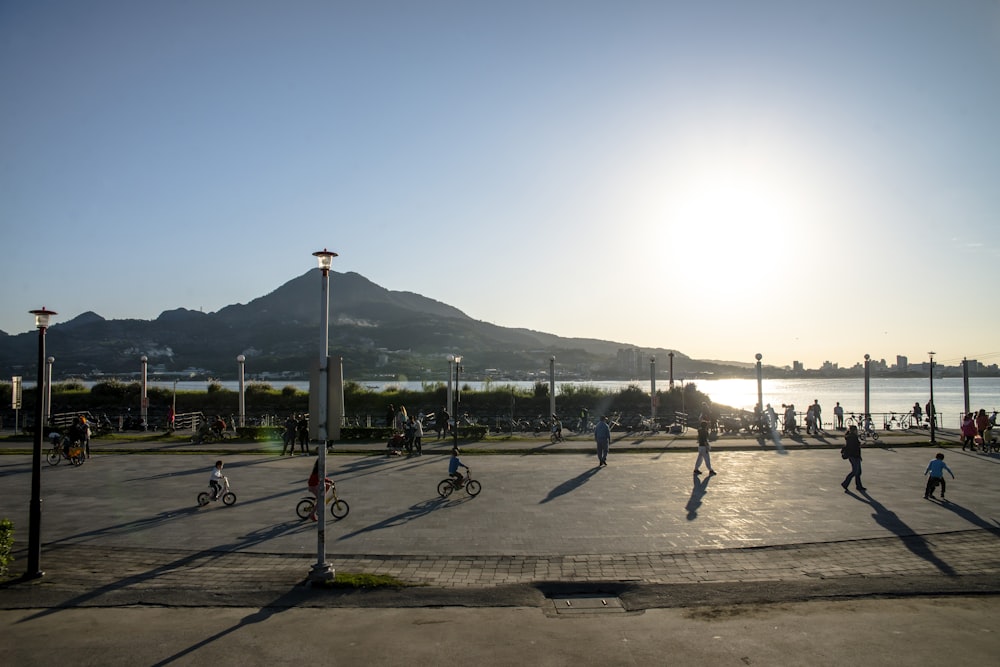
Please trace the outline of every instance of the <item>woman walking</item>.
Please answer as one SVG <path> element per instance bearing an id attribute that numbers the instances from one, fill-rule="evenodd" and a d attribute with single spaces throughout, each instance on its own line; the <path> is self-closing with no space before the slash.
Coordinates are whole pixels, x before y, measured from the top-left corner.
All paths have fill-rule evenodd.
<path id="1" fill-rule="evenodd" d="M 862 471 L 861 463 L 862 459 L 861 454 L 861 445 L 856 425 L 851 425 L 845 436 L 845 444 L 841 451 L 843 458 L 849 460 L 851 467 L 851 471 L 840 485 L 846 490 L 853 478 L 856 490 L 860 492 L 865 492 L 866 488 L 862 485 L 861 477 Z"/>

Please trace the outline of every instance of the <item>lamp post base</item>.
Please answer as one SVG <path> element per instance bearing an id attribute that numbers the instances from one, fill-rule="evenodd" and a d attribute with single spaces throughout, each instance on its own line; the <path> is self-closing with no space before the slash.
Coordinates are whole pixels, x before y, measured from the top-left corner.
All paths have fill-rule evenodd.
<path id="1" fill-rule="evenodd" d="M 45 573 L 44 571 L 39 570 L 32 572 L 27 572 L 21 577 L 22 581 L 29 581 L 37 579 L 44 577 Z"/>
<path id="2" fill-rule="evenodd" d="M 315 563 L 309 573 L 308 580 L 310 584 L 324 584 L 333 581 L 335 578 L 335 571 L 329 563 Z"/>

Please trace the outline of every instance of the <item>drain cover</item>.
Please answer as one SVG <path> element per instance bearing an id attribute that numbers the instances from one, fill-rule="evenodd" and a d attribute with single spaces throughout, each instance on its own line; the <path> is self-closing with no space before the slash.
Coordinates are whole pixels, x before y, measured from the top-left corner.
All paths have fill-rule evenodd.
<path id="1" fill-rule="evenodd" d="M 612 597 L 597 595 L 565 595 L 551 598 L 555 612 L 559 614 L 590 614 L 613 613 L 622 613 L 626 612 L 619 597 Z"/>

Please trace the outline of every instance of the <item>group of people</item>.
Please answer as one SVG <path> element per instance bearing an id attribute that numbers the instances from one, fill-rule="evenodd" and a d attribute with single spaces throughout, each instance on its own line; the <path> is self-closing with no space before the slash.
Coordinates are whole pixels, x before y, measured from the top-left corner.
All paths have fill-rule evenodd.
<path id="1" fill-rule="evenodd" d="M 423 413 L 415 416 L 407 414 L 405 406 L 400 406 L 397 411 L 391 403 L 387 408 L 386 421 L 392 430 L 392 434 L 387 444 L 388 455 L 393 456 L 401 455 L 404 450 L 411 455 L 422 455 L 422 441 L 424 434 Z M 442 410 L 443 415 L 447 416 L 447 412 Z"/>
<path id="2" fill-rule="evenodd" d="M 989 451 L 992 441 L 991 429 L 995 426 L 996 412 L 988 416 L 985 409 L 980 409 L 977 413 L 969 412 L 962 418 L 961 429 L 963 443 L 962 450 L 980 451 Z"/>
<path id="3" fill-rule="evenodd" d="M 85 415 L 78 415 L 72 421 L 66 430 L 65 435 L 58 430 L 53 430 L 49 432 L 48 437 L 53 446 L 62 444 L 63 448 L 63 456 L 69 459 L 69 445 L 76 445 L 83 448 L 83 455 L 86 460 L 91 458 L 90 446 L 91 432 L 91 425 Z"/>
<path id="4" fill-rule="evenodd" d="M 862 463 L 861 442 L 856 425 L 850 425 L 845 436 L 845 444 L 841 451 L 842 458 L 849 461 L 851 468 L 841 485 L 847 492 L 852 481 L 854 481 L 856 491 L 863 493 L 867 491 L 861 480 L 862 472 Z M 924 492 L 924 499 L 931 499 L 937 486 L 941 487 L 940 498 L 945 501 L 946 483 L 943 473 L 947 472 L 954 480 L 954 474 L 944 461 L 944 454 L 939 452 L 928 464 L 923 474 L 928 477 Z"/>
<path id="5" fill-rule="evenodd" d="M 309 428 L 308 416 L 301 414 L 292 414 L 287 417 L 283 425 L 284 429 L 282 433 L 283 444 L 282 455 L 287 451 L 288 455 L 294 456 L 295 452 L 295 444 L 298 442 L 301 454 L 308 454 Z"/>

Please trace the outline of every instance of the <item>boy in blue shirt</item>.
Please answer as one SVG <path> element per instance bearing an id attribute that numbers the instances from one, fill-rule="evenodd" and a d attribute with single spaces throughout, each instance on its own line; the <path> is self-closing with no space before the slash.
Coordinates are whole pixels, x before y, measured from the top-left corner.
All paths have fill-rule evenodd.
<path id="1" fill-rule="evenodd" d="M 459 456 L 460 451 L 458 447 L 454 447 L 452 450 L 452 454 L 449 463 L 449 475 L 457 479 L 457 488 L 460 488 L 464 483 L 464 478 L 462 474 L 458 472 L 458 468 L 465 468 L 468 472 L 468 467 L 460 461 Z"/>
<path id="2" fill-rule="evenodd" d="M 941 500 L 945 499 L 946 482 L 943 476 L 945 470 L 954 478 L 954 474 L 943 460 L 944 454 L 938 453 L 935 459 L 931 460 L 925 471 L 925 475 L 930 474 L 926 485 L 924 498 L 928 499 L 933 497 L 933 492 L 937 485 L 941 484 Z"/>

